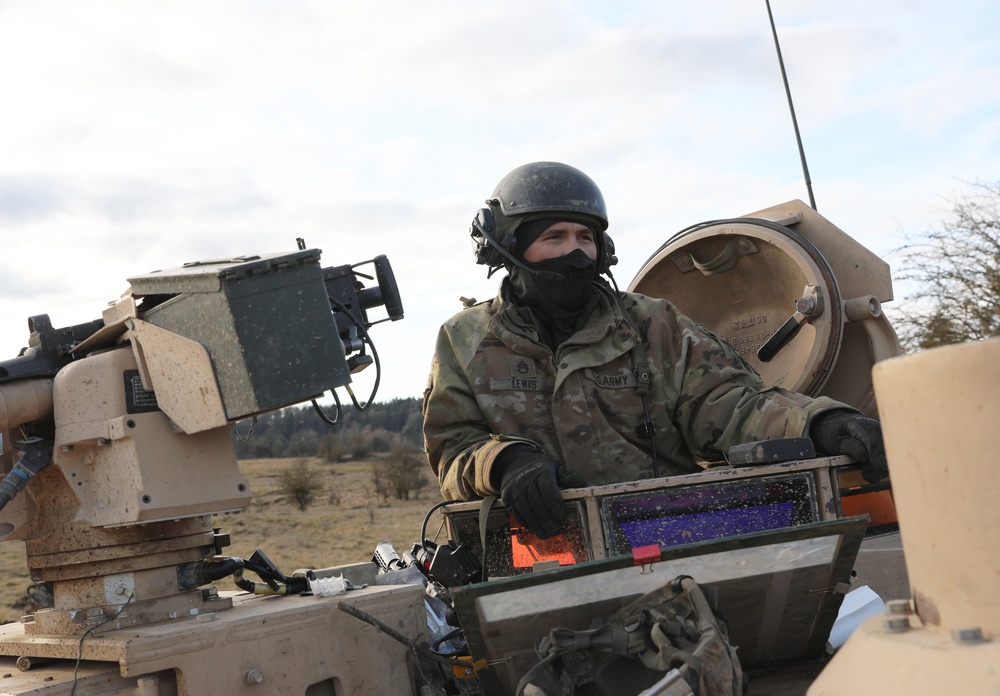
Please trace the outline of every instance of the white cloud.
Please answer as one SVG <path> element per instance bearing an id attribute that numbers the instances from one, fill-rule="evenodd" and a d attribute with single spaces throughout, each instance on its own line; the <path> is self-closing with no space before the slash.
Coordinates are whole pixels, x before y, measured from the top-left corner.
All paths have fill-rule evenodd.
<path id="1" fill-rule="evenodd" d="M 647 256 L 672 233 L 693 222 L 754 211 L 806 193 L 764 7 L 732 0 L 699 3 L 513 2 L 485 5 L 453 0 L 426 5 L 398 2 L 76 2 L 0 3 L 0 87 L 6 96 L 0 123 L 0 218 L 6 249 L 0 260 L 0 360 L 26 343 L 25 317 L 48 311 L 57 326 L 94 319 L 127 285 L 128 276 L 201 258 L 293 249 L 297 236 L 322 249 L 326 265 L 353 263 L 385 252 L 395 268 L 408 318 L 372 330 L 385 367 L 380 397 L 415 396 L 422 388 L 438 323 L 459 308 L 458 296 L 490 297 L 497 284 L 473 263 L 466 232 L 472 215 L 505 172 L 537 158 L 565 160 L 591 173 L 606 193 L 620 260 L 616 275 L 623 288 Z M 940 201 L 958 179 L 996 181 L 1000 119 L 998 15 L 988 3 L 809 2 L 772 3 L 821 213 L 880 253 L 892 248 L 901 227 L 913 232 L 942 217 Z"/>

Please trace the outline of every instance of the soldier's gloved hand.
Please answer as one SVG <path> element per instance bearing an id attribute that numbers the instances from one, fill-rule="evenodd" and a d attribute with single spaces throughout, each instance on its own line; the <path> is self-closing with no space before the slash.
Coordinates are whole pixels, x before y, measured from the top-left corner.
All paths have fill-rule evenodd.
<path id="1" fill-rule="evenodd" d="M 866 481 L 875 483 L 886 477 L 889 473 L 880 424 L 878 420 L 842 409 L 822 413 L 815 417 L 810 427 L 810 435 L 819 451 L 832 455 L 844 454 L 862 464 L 862 474 Z"/>
<path id="2" fill-rule="evenodd" d="M 558 533 L 566 516 L 566 508 L 560 493 L 560 488 L 585 486 L 586 482 L 581 477 L 564 470 L 560 463 L 535 447 L 527 444 L 515 444 L 507 447 L 501 452 L 495 465 L 499 468 L 501 499 L 519 524 L 541 538 L 547 538 Z"/>

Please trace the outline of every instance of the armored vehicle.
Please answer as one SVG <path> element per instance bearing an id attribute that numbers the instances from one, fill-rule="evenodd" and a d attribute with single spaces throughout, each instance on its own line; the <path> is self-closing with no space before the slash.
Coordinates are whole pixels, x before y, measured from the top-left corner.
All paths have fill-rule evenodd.
<path id="1" fill-rule="evenodd" d="M 317 249 L 198 262 L 129 278 L 129 289 L 94 322 L 55 330 L 46 316 L 31 317 L 28 349 L 0 365 L 0 429 L 4 434 L 0 539 L 24 541 L 37 612 L 0 629 L 0 694 L 289 694 L 319 696 L 545 693 L 529 677 L 542 661 L 536 647 L 549 636 L 588 634 L 652 594 L 692 579 L 722 618 L 725 645 L 735 648 L 749 694 L 914 693 L 962 673 L 965 694 L 997 691 L 995 634 L 1000 626 L 989 599 L 999 580 L 988 495 L 997 467 L 979 466 L 998 406 L 995 388 L 979 394 L 975 375 L 996 369 L 996 342 L 905 357 L 880 305 L 893 299 L 888 266 L 802 202 L 793 201 L 744 216 L 694 225 L 671 237 L 642 267 L 629 289 L 665 298 L 733 344 L 770 384 L 833 397 L 884 419 L 892 480 L 870 484 L 847 457 L 817 457 L 809 440 L 751 443 L 697 474 L 565 491 L 572 517 L 563 534 L 543 541 L 520 529 L 498 502 L 437 504 L 427 514 L 443 514 L 447 538 L 427 539 L 426 523 L 413 547 L 399 552 L 373 538 L 373 559 L 317 559 L 317 565 L 286 576 L 261 552 L 245 559 L 224 555 L 229 535 L 213 526 L 213 514 L 244 509 L 252 495 L 235 457 L 230 431 L 234 422 L 315 398 L 370 365 L 368 311 L 383 306 L 390 319 L 403 318 L 401 298 L 386 257 L 374 258 L 376 285 L 353 266 L 322 267 Z M 580 693 L 693 694 L 687 670 L 669 665 L 641 683 L 629 681 L 629 662 L 616 661 L 613 669 Z M 828 665 L 835 623 L 847 593 L 862 586 L 880 595 L 888 613 L 863 624 Z M 944 448 L 942 428 L 970 434 L 962 439 L 960 454 Z M 907 535 L 907 568 L 903 560 L 900 526 Z"/>

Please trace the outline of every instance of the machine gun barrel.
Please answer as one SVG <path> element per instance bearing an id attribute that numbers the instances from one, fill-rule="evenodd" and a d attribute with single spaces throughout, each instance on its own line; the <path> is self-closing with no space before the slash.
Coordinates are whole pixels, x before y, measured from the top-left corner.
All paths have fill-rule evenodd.
<path id="1" fill-rule="evenodd" d="M 30 317 L 28 323 L 30 333 L 28 346 L 23 349 L 17 357 L 0 362 L 0 383 L 31 377 L 52 377 L 65 365 L 74 359 L 71 352 L 74 347 L 100 329 L 104 324 L 101 319 L 72 326 L 54 329 L 47 313 Z"/>
<path id="2" fill-rule="evenodd" d="M 17 381 L 0 384 L 0 432 L 5 432 L 26 423 L 37 421 L 51 416 L 53 411 L 53 379 L 23 379 Z"/>

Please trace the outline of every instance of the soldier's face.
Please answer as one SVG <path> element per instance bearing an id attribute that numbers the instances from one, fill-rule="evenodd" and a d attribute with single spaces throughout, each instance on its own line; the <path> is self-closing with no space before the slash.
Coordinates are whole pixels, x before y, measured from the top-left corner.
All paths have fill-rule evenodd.
<path id="1" fill-rule="evenodd" d="M 544 230 L 525 251 L 523 257 L 524 261 L 532 263 L 563 256 L 581 248 L 590 259 L 597 260 L 597 250 L 595 234 L 589 227 L 577 222 L 561 221 L 551 225 Z"/>

